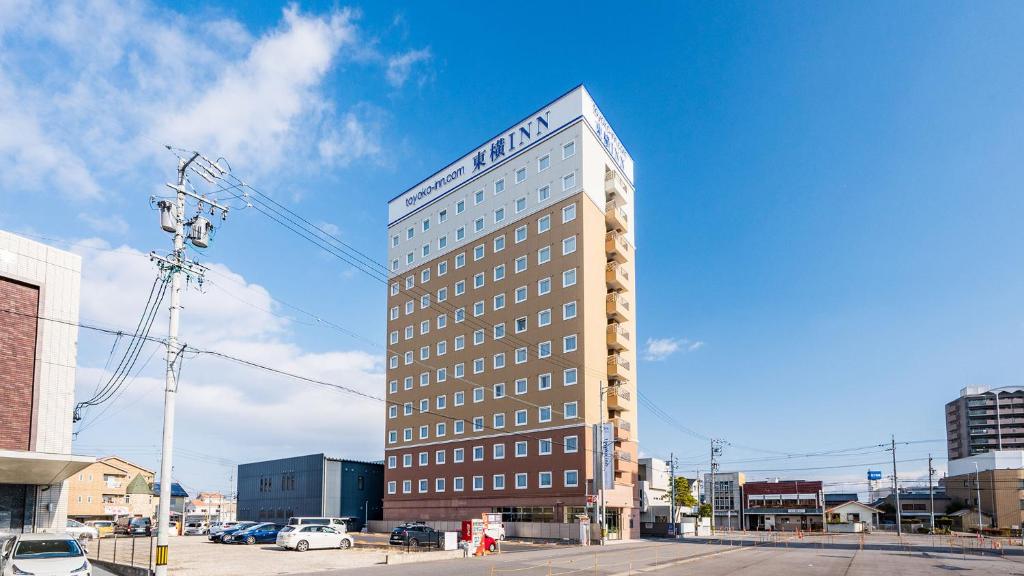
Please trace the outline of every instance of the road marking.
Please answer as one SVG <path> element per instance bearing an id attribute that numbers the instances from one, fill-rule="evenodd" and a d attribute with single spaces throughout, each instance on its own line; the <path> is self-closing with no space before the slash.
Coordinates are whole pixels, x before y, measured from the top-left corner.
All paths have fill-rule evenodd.
<path id="1" fill-rule="evenodd" d="M 629 576 L 630 574 L 652 572 L 658 570 L 708 558 L 716 557 L 740 551 L 757 549 L 757 547 L 736 547 L 726 550 L 700 555 L 692 556 L 654 566 L 634 569 L 624 572 L 615 573 L 609 576 Z"/>

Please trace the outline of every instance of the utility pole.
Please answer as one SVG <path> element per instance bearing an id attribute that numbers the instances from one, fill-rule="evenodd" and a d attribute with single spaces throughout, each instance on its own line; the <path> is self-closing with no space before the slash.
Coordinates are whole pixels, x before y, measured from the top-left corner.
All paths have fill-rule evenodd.
<path id="1" fill-rule="evenodd" d="M 934 496 L 933 489 L 933 475 L 935 471 L 932 464 L 932 457 L 930 452 L 928 456 L 929 492 L 929 499 L 930 503 L 929 507 L 930 513 L 930 532 L 934 534 L 935 528 Z"/>
<path id="2" fill-rule="evenodd" d="M 889 449 L 892 453 L 893 479 L 893 488 L 895 496 L 897 523 L 897 533 L 900 537 L 902 534 L 902 520 L 900 498 L 898 484 L 898 480 L 896 464 L 896 457 L 894 435 L 891 435 L 891 448 Z"/>
<path id="3" fill-rule="evenodd" d="M 718 464 L 715 460 L 716 456 L 721 455 L 722 451 L 722 440 L 712 438 L 711 443 L 710 463 L 711 471 L 711 491 L 710 504 L 711 508 L 710 523 L 711 533 L 715 534 L 715 501 L 716 475 L 718 468 Z"/>
<path id="4" fill-rule="evenodd" d="M 600 450 L 600 465 L 599 469 L 600 477 L 599 502 L 599 521 L 601 533 L 600 544 L 603 546 L 606 542 L 606 521 L 605 498 L 604 499 L 607 458 L 607 444 L 605 434 L 605 420 L 606 416 L 605 401 L 605 395 L 610 388 L 605 386 L 603 381 L 599 381 L 599 409 L 600 423 L 598 431 L 598 437 L 601 445 Z"/>
<path id="5" fill-rule="evenodd" d="M 673 538 L 676 534 L 676 514 L 675 510 L 676 502 L 676 485 L 674 473 L 675 465 L 674 452 L 670 452 L 670 459 L 669 467 L 670 477 L 671 492 L 670 509 L 670 519 L 671 527 L 669 533 Z"/>
<path id="6" fill-rule="evenodd" d="M 160 485 L 157 525 L 158 533 L 155 564 L 155 576 L 166 576 L 167 572 L 170 523 L 170 509 L 173 482 L 172 474 L 173 437 L 177 382 L 175 367 L 184 348 L 178 345 L 179 320 L 181 305 L 182 273 L 194 276 L 201 282 L 205 268 L 187 258 L 185 252 L 185 228 L 186 196 L 198 200 L 197 215 L 188 221 L 189 231 L 188 238 L 194 246 L 205 248 L 209 243 L 209 234 L 214 225 L 201 214 L 207 207 L 212 211 L 219 208 L 224 219 L 229 209 L 186 189 L 186 174 L 190 167 L 200 176 L 212 183 L 227 172 L 195 151 L 189 159 L 179 158 L 177 184 L 167 186 L 175 191 L 175 201 L 162 200 L 156 204 L 160 210 L 161 226 L 163 230 L 173 233 L 173 251 L 167 258 L 151 253 L 150 258 L 156 262 L 162 273 L 170 273 L 171 285 L 166 362 Z M 184 522 L 184 504 L 181 517 Z"/>

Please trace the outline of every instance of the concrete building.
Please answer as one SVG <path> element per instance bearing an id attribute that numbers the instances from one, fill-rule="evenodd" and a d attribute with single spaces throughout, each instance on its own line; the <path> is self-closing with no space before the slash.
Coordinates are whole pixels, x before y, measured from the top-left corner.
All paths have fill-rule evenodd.
<path id="1" fill-rule="evenodd" d="M 94 462 L 94 458 L 72 454 L 72 424 L 77 346 L 81 260 L 78 256 L 0 230 L 0 400 L 0 533 L 65 529 L 68 495 L 66 479 Z"/>
<path id="2" fill-rule="evenodd" d="M 901 489 L 899 496 L 901 517 L 903 524 L 919 524 L 927 526 L 931 520 L 932 512 L 932 502 L 934 502 L 934 513 L 937 524 L 939 518 L 945 515 L 952 502 L 942 487 L 936 486 L 930 495 L 927 488 Z M 896 497 L 891 491 L 888 495 L 872 503 L 873 507 L 883 509 L 882 523 L 895 525 L 896 519 Z"/>
<path id="3" fill-rule="evenodd" d="M 186 517 L 201 517 L 209 521 L 220 521 L 224 522 L 236 520 L 237 512 L 236 501 L 218 492 L 200 492 L 195 499 L 192 499 L 186 506 Z"/>
<path id="4" fill-rule="evenodd" d="M 128 493 L 128 487 L 138 476 L 148 487 L 154 480 L 154 472 L 121 458 L 112 456 L 103 458 L 72 476 L 68 480 L 69 499 L 68 508 L 68 517 L 81 521 L 104 519 L 113 519 L 131 515 L 131 501 L 132 495 Z"/>
<path id="5" fill-rule="evenodd" d="M 767 482 L 746 482 L 743 486 L 743 513 L 745 529 L 754 530 L 794 531 L 798 530 L 811 531 L 823 531 L 823 502 L 821 481 L 791 480 L 779 480 Z"/>
<path id="6" fill-rule="evenodd" d="M 382 516 L 384 470 L 382 464 L 332 458 L 318 454 L 238 465 L 237 520 L 285 522 L 290 516 L 308 516 L 351 517 L 361 520 L 380 520 Z"/>
<path id="7" fill-rule="evenodd" d="M 950 461 L 996 450 L 1024 450 L 1024 387 L 989 388 L 982 386 L 970 386 L 962 389 L 960 397 L 945 405 L 948 457 Z"/>
<path id="8" fill-rule="evenodd" d="M 669 522 L 670 510 L 670 498 L 671 490 L 670 475 L 667 461 L 655 458 L 639 458 L 638 478 L 640 501 L 640 521 L 644 524 L 665 524 Z"/>
<path id="9" fill-rule="evenodd" d="M 388 249 L 389 261 L 387 398 L 385 519 L 459 520 L 499 511 L 507 521 L 563 522 L 594 510 L 588 507 L 603 490 L 610 537 L 638 535 L 636 388 L 636 308 L 634 264 L 633 162 L 585 88 L 580 86 L 549 103 L 398 196 L 389 202 Z M 597 424 L 607 423 L 599 441 Z"/>
<path id="10" fill-rule="evenodd" d="M 742 491 L 746 482 L 744 472 L 719 472 L 714 475 L 714 501 L 713 506 L 715 527 L 725 529 L 741 529 L 743 525 L 743 504 Z M 704 502 L 711 502 L 711 489 L 712 475 L 708 472 L 704 477 Z"/>
<path id="11" fill-rule="evenodd" d="M 965 505 L 976 512 L 979 508 L 978 498 L 980 494 L 980 510 L 983 516 L 988 518 L 993 528 L 1019 530 L 1024 523 L 1024 451 L 1015 450 L 983 453 L 973 457 L 949 461 L 949 475 L 946 479 L 946 490 L 954 502 Z M 974 519 L 976 527 L 977 515 Z"/>
<path id="12" fill-rule="evenodd" d="M 844 530 L 832 530 L 832 525 L 837 524 L 841 524 L 862 523 L 866 529 L 870 530 L 879 526 L 881 515 L 881 511 L 869 505 L 854 500 L 827 506 L 825 516 L 828 523 L 830 531 L 846 531 Z"/>

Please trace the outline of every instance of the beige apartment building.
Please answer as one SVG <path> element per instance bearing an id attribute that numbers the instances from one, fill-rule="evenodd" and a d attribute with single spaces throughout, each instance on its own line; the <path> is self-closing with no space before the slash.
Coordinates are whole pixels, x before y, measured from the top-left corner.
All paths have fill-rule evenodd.
<path id="1" fill-rule="evenodd" d="M 112 456 L 99 459 L 94 463 L 69 478 L 68 517 L 80 520 L 109 519 L 126 516 L 152 516 L 156 500 L 152 495 L 150 488 L 154 480 L 154 472 L 118 457 Z"/>
<path id="2" fill-rule="evenodd" d="M 633 537 L 639 534 L 637 479 L 636 366 L 636 309 L 634 255 L 633 162 L 585 88 L 579 85 L 389 202 L 389 262 L 386 451 L 384 518 L 388 520 L 456 520 L 477 517 L 484 512 L 501 512 L 506 521 L 567 522 L 584 513 L 597 520 L 596 505 L 604 499 L 609 537 Z"/>

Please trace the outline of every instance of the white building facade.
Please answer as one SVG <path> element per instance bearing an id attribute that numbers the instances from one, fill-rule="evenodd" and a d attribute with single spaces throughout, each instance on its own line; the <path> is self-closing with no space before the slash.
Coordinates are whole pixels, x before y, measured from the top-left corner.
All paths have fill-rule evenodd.
<path id="1" fill-rule="evenodd" d="M 0 230 L 0 397 L 3 401 L 0 411 L 0 533 L 62 530 L 66 528 L 67 500 L 66 479 L 96 460 L 71 454 L 77 344 L 81 260 L 79 256 Z"/>

